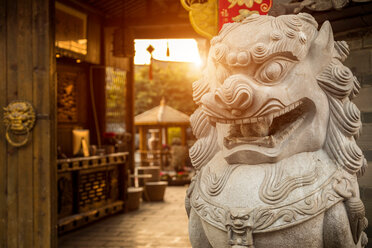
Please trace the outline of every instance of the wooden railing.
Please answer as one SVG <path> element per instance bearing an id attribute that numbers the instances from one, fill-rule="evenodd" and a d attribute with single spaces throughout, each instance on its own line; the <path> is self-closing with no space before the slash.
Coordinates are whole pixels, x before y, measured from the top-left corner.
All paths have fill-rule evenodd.
<path id="1" fill-rule="evenodd" d="M 140 154 L 141 160 L 141 166 L 147 166 L 151 165 L 156 166 L 160 166 L 161 169 L 163 169 L 167 166 L 169 166 L 171 154 L 170 151 L 166 150 L 156 150 L 152 151 L 148 150 L 140 150 L 136 151 Z"/>
<path id="2" fill-rule="evenodd" d="M 128 153 L 124 152 L 100 156 L 95 156 L 80 158 L 63 159 L 57 160 L 58 176 L 57 184 L 58 190 L 58 228 L 59 234 L 61 234 L 79 227 L 108 215 L 116 213 L 124 210 L 124 204 L 127 197 L 128 173 L 127 175 L 128 168 L 127 161 Z"/>

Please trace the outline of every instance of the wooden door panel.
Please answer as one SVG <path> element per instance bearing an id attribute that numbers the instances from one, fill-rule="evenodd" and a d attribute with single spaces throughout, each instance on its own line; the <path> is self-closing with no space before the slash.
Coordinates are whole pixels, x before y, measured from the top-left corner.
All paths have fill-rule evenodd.
<path id="1" fill-rule="evenodd" d="M 29 1 L 25 0 L 4 0 L 0 4 L 0 114 L 2 119 L 5 107 L 13 100 L 24 100 L 30 102 L 35 108 L 37 115 L 36 125 L 32 131 L 29 142 L 24 146 L 17 148 L 8 144 L 5 138 L 5 126 L 1 120 L 0 125 L 0 247 L 56 247 L 56 234 L 55 179 L 55 88 L 55 70 L 53 20 L 54 1 L 48 0 Z"/>

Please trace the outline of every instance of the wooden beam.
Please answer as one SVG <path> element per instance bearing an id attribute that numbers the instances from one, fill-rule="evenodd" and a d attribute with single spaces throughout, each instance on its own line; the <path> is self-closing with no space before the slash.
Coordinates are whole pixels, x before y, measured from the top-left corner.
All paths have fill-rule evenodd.
<path id="1" fill-rule="evenodd" d="M 134 45 L 133 47 L 134 39 L 131 32 L 129 33 L 127 42 L 128 46 L 132 51 L 129 51 L 130 57 L 128 57 L 129 61 L 129 69 L 127 73 L 126 92 L 126 121 L 125 119 L 126 127 L 126 131 L 131 134 L 131 138 L 129 146 L 129 155 L 128 159 L 129 163 L 129 168 L 133 174 L 135 166 L 134 154 L 135 152 L 135 137 L 134 112 L 134 93 L 135 95 L 134 88 Z"/>
<path id="2" fill-rule="evenodd" d="M 346 7 L 341 10 L 337 10 L 322 12 L 313 12 L 312 14 L 316 20 L 320 23 L 322 23 L 327 20 L 331 21 L 329 22 L 340 20 L 346 20 L 346 19 L 365 15 L 370 14 L 372 11 L 372 3 L 363 3 L 365 4 L 348 7 Z"/>
<path id="3" fill-rule="evenodd" d="M 145 28 L 141 27 L 134 28 L 134 35 L 135 39 L 154 39 L 187 38 L 203 38 L 198 34 L 196 33 L 190 25 L 174 25 L 174 26 L 152 27 Z"/>
<path id="4" fill-rule="evenodd" d="M 368 28 L 369 30 L 372 25 L 372 14 L 368 14 L 368 15 L 357 16 L 352 18 L 348 18 L 343 20 L 332 21 L 331 24 L 333 31 L 335 34 L 335 36 L 339 35 L 343 33 L 347 33 L 351 31 L 356 31 Z"/>
<path id="5" fill-rule="evenodd" d="M 121 17 L 110 18 L 105 20 L 104 22 L 104 26 L 115 26 L 119 27 L 124 25 L 128 27 L 136 27 L 157 26 L 166 26 L 171 24 L 175 25 L 180 24 L 186 24 L 190 25 L 189 19 L 188 16 L 182 17 L 180 17 L 176 15 L 159 15 L 157 16 L 149 16 L 145 18 L 128 18 L 124 19 Z"/>
<path id="6" fill-rule="evenodd" d="M 96 14 L 103 17 L 108 15 L 102 11 L 95 8 L 88 4 L 83 3 L 82 1 L 74 0 L 60 0 L 57 2 L 59 2 L 66 5 L 71 6 L 71 7 L 76 8 L 82 11 L 87 11 L 93 14 Z"/>

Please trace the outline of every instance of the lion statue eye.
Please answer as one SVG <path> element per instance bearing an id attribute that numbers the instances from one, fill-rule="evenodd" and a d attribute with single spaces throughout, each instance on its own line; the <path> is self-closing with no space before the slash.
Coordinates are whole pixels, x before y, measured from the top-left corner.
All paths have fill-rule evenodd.
<path id="1" fill-rule="evenodd" d="M 293 63 L 294 62 L 290 60 L 285 58 L 277 58 L 270 60 L 263 64 L 258 70 L 256 74 L 256 79 L 262 83 L 271 84 L 275 83 L 285 75 L 288 70 L 288 69 Z"/>

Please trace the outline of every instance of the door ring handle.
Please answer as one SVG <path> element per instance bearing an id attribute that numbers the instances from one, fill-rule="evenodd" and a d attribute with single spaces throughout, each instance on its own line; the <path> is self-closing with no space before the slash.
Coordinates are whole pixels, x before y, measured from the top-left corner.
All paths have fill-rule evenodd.
<path id="1" fill-rule="evenodd" d="M 5 135 L 6 139 L 12 146 L 16 147 L 20 147 L 25 145 L 29 139 L 30 133 L 33 128 L 35 124 L 36 118 L 36 114 L 34 109 L 32 105 L 26 101 L 16 100 L 11 102 L 8 106 L 4 108 L 4 115 L 3 119 L 6 126 L 6 131 Z M 26 136 L 20 141 L 16 141 L 11 136 Z"/>

